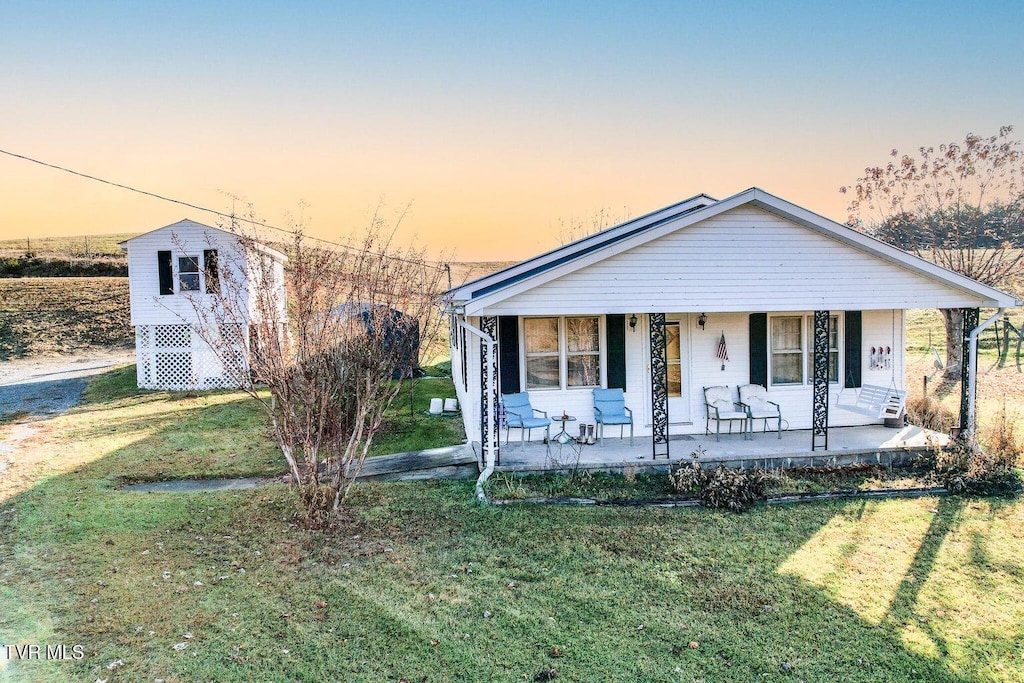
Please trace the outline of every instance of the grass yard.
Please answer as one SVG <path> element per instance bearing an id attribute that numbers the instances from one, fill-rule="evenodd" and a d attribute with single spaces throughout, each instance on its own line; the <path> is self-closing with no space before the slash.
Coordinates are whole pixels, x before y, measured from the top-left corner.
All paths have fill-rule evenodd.
<path id="1" fill-rule="evenodd" d="M 11 680 L 156 680 L 531 681 L 553 670 L 558 680 L 721 681 L 1024 681 L 1024 502 L 957 498 L 843 502 L 756 509 L 744 516 L 703 510 L 479 506 L 472 502 L 472 481 L 358 484 L 345 519 L 328 534 L 297 525 L 294 495 L 284 486 L 209 494 L 136 494 L 115 489 L 122 478 L 153 479 L 168 473 L 231 476 L 280 471 L 254 411 L 246 416 L 236 394 L 178 395 L 133 390 L 128 368 L 96 379 L 79 409 L 38 424 L 3 479 L 0 500 L 0 642 L 82 645 L 82 660 L 7 662 L 0 676 Z M 7 482 L 25 463 L 36 463 L 18 487 Z"/>
<path id="2" fill-rule="evenodd" d="M 128 279 L 115 277 L 60 278 L 0 278 L 0 360 L 29 356 L 79 353 L 92 348 L 131 347 L 134 343 L 134 333 L 129 321 Z"/>

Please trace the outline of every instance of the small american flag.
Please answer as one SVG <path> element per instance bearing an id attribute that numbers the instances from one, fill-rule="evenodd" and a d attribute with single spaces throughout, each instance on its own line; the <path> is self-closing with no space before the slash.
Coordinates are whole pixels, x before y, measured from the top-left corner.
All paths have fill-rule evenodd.
<path id="1" fill-rule="evenodd" d="M 725 368 L 724 362 L 729 361 L 726 342 L 723 331 L 719 341 L 716 352 L 716 358 L 717 358 L 723 361 L 721 368 L 723 371 Z"/>

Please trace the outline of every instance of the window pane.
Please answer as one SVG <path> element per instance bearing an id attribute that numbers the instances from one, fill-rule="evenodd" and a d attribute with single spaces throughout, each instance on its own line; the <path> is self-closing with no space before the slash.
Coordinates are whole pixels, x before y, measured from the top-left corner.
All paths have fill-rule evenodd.
<path id="1" fill-rule="evenodd" d="M 833 351 L 837 351 L 839 346 L 838 333 L 838 318 L 835 316 L 831 316 L 829 322 L 829 332 L 828 339 L 829 349 Z"/>
<path id="2" fill-rule="evenodd" d="M 797 353 L 772 354 L 772 384 L 784 384 L 801 383 L 803 380 L 802 370 L 803 362 L 803 354 Z"/>
<path id="3" fill-rule="evenodd" d="M 199 291 L 199 273 L 179 273 L 179 291 Z"/>
<path id="4" fill-rule="evenodd" d="M 567 385 L 571 387 L 600 386 L 600 377 L 599 356 L 595 354 L 591 355 L 577 355 L 569 357 L 567 363 L 568 374 Z"/>
<path id="5" fill-rule="evenodd" d="M 528 318 L 524 320 L 525 338 L 525 349 L 527 354 L 542 352 L 558 352 L 558 318 Z"/>
<path id="6" fill-rule="evenodd" d="M 772 319 L 772 349 L 774 352 L 783 351 L 798 351 L 802 349 L 801 338 L 802 322 L 802 318 L 798 317 L 777 317 Z"/>
<path id="7" fill-rule="evenodd" d="M 680 361 L 680 327 L 678 323 L 667 323 L 665 328 L 666 334 L 666 349 L 667 361 L 671 365 L 674 361 L 677 365 Z"/>
<path id="8" fill-rule="evenodd" d="M 198 257 L 179 257 L 179 273 L 199 273 L 199 264 Z"/>
<path id="9" fill-rule="evenodd" d="M 681 367 L 678 363 L 674 364 L 670 362 L 667 367 L 668 387 L 668 397 L 681 397 Z"/>
<path id="10" fill-rule="evenodd" d="M 557 356 L 553 357 L 547 357 L 526 358 L 526 381 L 528 389 L 545 388 L 559 388 L 559 360 Z"/>
<path id="11" fill-rule="evenodd" d="M 599 322 L 597 317 L 588 317 L 584 318 L 566 318 L 567 350 L 571 352 L 581 352 L 586 351 L 595 352 L 599 351 Z"/>

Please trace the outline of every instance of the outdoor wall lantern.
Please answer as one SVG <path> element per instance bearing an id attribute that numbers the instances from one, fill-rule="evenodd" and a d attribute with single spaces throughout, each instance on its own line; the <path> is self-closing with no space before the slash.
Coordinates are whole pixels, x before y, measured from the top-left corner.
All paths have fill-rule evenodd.
<path id="1" fill-rule="evenodd" d="M 705 313 L 701 313 L 697 320 L 699 326 L 703 331 L 707 321 L 707 317 Z"/>
<path id="2" fill-rule="evenodd" d="M 630 328 L 632 332 L 634 332 L 637 324 L 637 317 L 635 314 L 631 314 L 628 323 Z"/>

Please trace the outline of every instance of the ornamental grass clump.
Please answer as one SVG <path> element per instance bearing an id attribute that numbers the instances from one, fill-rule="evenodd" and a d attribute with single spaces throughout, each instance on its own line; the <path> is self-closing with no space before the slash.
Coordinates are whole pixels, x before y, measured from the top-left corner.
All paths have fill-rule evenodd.
<path id="1" fill-rule="evenodd" d="M 954 494 L 971 495 L 1015 495 L 1021 490 L 1022 482 L 1021 476 L 1016 467 L 1020 459 L 1021 447 L 1016 435 L 1014 425 L 1007 420 L 1004 408 L 987 434 L 987 448 L 982 448 L 979 444 L 960 439 L 945 447 L 936 447 L 930 462 L 934 473 L 945 488 Z"/>

